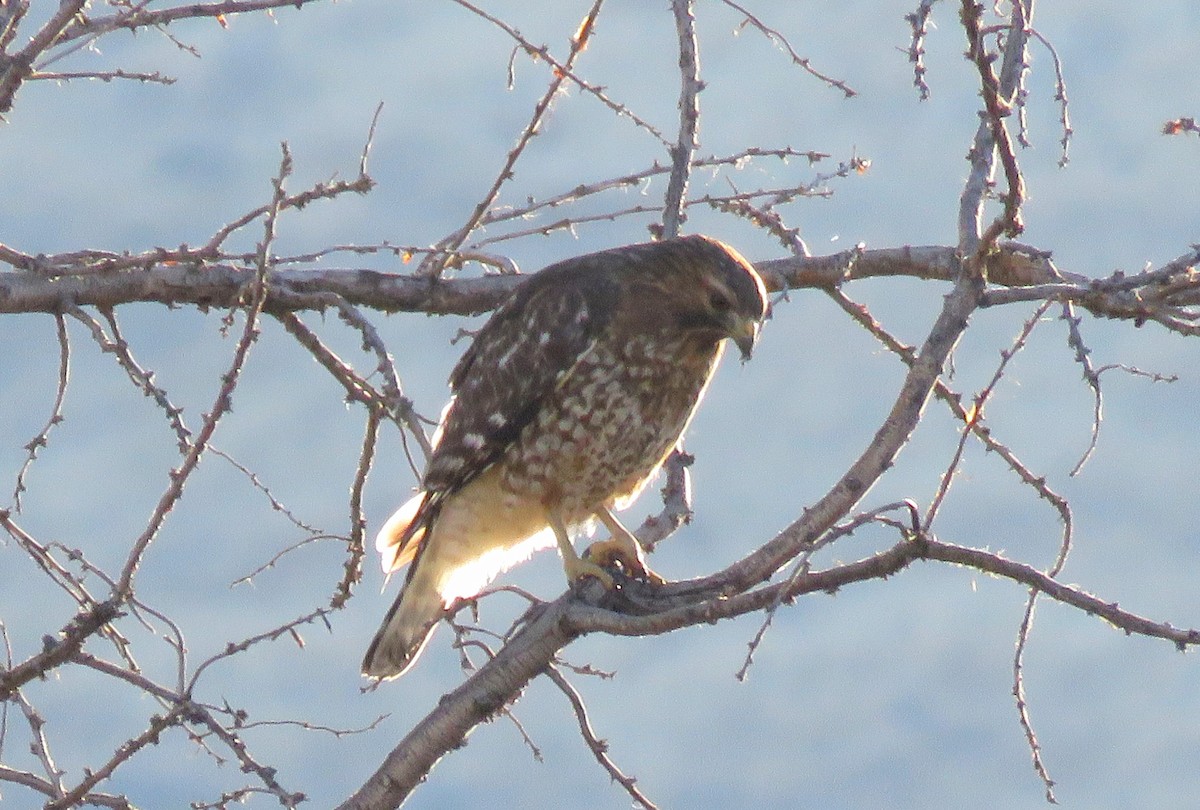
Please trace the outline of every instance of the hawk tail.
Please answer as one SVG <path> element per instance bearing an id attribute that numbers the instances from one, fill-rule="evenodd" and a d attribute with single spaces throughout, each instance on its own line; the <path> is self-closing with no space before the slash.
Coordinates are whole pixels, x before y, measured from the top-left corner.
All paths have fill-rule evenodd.
<path id="1" fill-rule="evenodd" d="M 389 576 L 404 565 L 411 563 L 404 585 L 369 646 L 362 664 L 362 674 L 375 678 L 390 679 L 402 675 L 417 659 L 441 617 L 445 604 L 429 565 L 422 565 L 422 551 L 438 510 L 435 502 L 423 491 L 403 505 L 381 528 L 376 541 L 384 572 Z"/>
<path id="2" fill-rule="evenodd" d="M 445 604 L 436 587 L 423 576 L 418 560 L 416 568 L 386 615 L 382 624 L 369 646 L 362 664 L 362 674 L 375 678 L 388 679 L 400 676 L 410 668 L 419 656 L 443 614 Z"/>

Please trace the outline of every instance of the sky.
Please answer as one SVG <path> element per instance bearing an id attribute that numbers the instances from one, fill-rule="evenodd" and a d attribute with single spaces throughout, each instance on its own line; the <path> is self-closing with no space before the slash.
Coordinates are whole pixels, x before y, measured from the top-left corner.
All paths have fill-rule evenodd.
<path id="1" fill-rule="evenodd" d="M 160 71 L 179 80 L 169 87 L 122 82 L 27 83 L 0 129 L 0 242 L 29 253 L 203 244 L 222 225 L 268 200 L 284 140 L 296 161 L 290 188 L 354 175 L 375 107 L 383 103 L 368 166 L 378 186 L 368 195 L 322 202 L 281 218 L 278 251 L 295 254 L 336 244 L 428 245 L 460 226 L 495 177 L 549 80 L 546 65 L 517 54 L 508 35 L 457 4 L 350 1 L 171 27 L 199 58 L 156 31 L 113 34 L 55 67 Z M 1026 593 L 1012 582 L 926 562 L 889 579 L 804 598 L 777 614 L 745 682 L 735 679 L 761 616 L 645 639 L 586 637 L 564 651 L 565 660 L 617 672 L 613 679 L 573 676 L 614 759 L 660 807 L 1044 807 L 1011 694 L 1013 647 Z M 828 181 L 829 196 L 798 200 L 780 209 L 817 255 L 855 246 L 951 245 L 979 98 L 953 4 L 937 4 L 927 46 L 929 100 L 919 100 L 907 59 L 909 2 L 747 3 L 815 66 L 859 92 L 852 100 L 807 74 L 725 3 L 697 2 L 702 77 L 700 155 L 730 155 L 752 146 L 822 151 L 825 162 L 763 160 L 694 177 L 692 195 L 802 184 L 855 156 L 871 160 L 868 172 Z M 1167 263 L 1200 239 L 1200 138 L 1162 136 L 1164 121 L 1200 114 L 1200 4 L 1177 2 L 1038 4 L 1033 24 L 1061 60 L 1073 130 L 1065 169 L 1051 51 L 1035 43 L 1028 87 L 1029 147 L 1019 154 L 1029 190 L 1022 241 L 1052 252 L 1060 269 L 1095 277 Z M 1169 385 L 1115 370 L 1104 375 L 1104 420 L 1095 454 L 1079 476 L 1068 475 L 1089 444 L 1093 401 L 1053 309 L 999 385 L 987 413 L 993 432 L 1073 504 L 1076 536 L 1064 580 L 1157 621 L 1199 627 L 1195 403 L 1200 392 L 1196 346 L 1157 327 L 1082 318 L 1093 362 L 1179 376 Z M 697 516 L 653 555 L 654 568 L 672 579 L 714 572 L 763 543 L 824 493 L 868 444 L 902 381 L 904 369 L 819 292 L 800 290 L 778 302 L 752 363 L 725 363 L 689 435 Z M 1159 808 L 1192 802 L 1200 747 L 1200 665 L 1168 644 L 1124 635 L 1094 618 L 1043 600 L 1025 660 L 1027 701 L 1060 802 L 1071 808 Z M 411 674 L 363 695 L 360 656 L 393 596 L 372 559 L 350 605 L 322 624 L 212 666 L 201 682 L 201 699 L 239 706 L 264 725 L 245 731 L 252 752 L 319 808 L 342 801 L 463 675 L 444 628 Z M 309 544 L 243 585 L 230 585 L 305 537 L 228 463 L 208 457 L 145 559 L 139 594 L 183 628 L 192 664 L 326 602 L 341 573 L 344 549 L 336 540 Z M 61 423 L 31 469 L 19 523 L 34 536 L 79 548 L 101 568 L 117 569 L 179 460 L 165 418 L 73 321 L 71 382 Z M 276 323 L 266 323 L 214 445 L 253 470 L 300 519 L 334 534 L 346 532 L 348 490 L 361 446 L 363 415 Z M 545 679 L 533 682 L 513 711 L 545 761 L 538 762 L 510 719 L 484 724 L 439 764 L 406 806 L 620 808 L 630 801 L 591 758 L 563 696 Z M 661 142 L 575 89 L 560 96 L 499 202 L 515 206 L 667 161 Z M 670 136 L 678 120 L 675 32 L 667 5 L 609 0 L 577 72 Z M 1058 517 L 993 456 L 971 442 L 936 530 L 938 537 L 1048 567 L 1059 545 Z M 134 304 L 118 311 L 127 341 L 195 427 L 234 350 L 217 313 Z M 157 704 L 96 674 L 71 668 L 27 688 L 60 764 L 77 776 L 143 727 Z M 0 507 L 54 398 L 59 350 L 50 316 L 0 317 Z M 234 764 L 219 766 L 176 730 L 118 771 L 109 788 L 148 808 L 211 801 L 246 782 Z M 371 314 L 419 411 L 437 415 L 468 319 Z M 75 611 L 10 540 L 0 543 L 0 614 L 16 661 L 33 654 Z M 928 502 L 959 438 L 953 418 L 935 404 L 864 509 L 906 497 Z M 647 238 L 650 213 L 492 244 L 528 272 L 564 257 Z M 845 287 L 903 341 L 921 341 L 948 288 L 931 282 L 873 279 Z M 949 383 L 968 397 L 986 384 L 1032 306 L 979 311 L 956 354 Z M 481 6 L 561 57 L 589 3 L 483 2 Z M 364 508 L 376 528 L 415 485 L 395 430 L 384 432 Z M 783 256 L 780 246 L 742 221 L 696 207 L 685 228 L 727 240 L 753 260 Z M 662 179 L 484 234 L 659 202 Z M 564 588 L 558 559 L 546 553 L 503 578 L 549 600 Z M 170 683 L 175 659 L 162 639 L 125 619 L 144 673 Z M 364 373 L 375 364 L 334 318 L 304 319 Z M 24 719 L 10 707 L 0 763 L 33 769 Z M 894 540 L 867 530 L 838 543 L 820 563 L 854 560 Z M 318 265 L 409 272 L 394 255 L 341 255 Z M 485 602 L 482 624 L 501 633 L 522 606 L 502 594 Z M 6 807 L 41 806 L 32 795 L 0 784 Z M 657 510 L 652 486 L 626 522 Z M 232 242 L 250 250 L 262 231 L 254 224 Z"/>

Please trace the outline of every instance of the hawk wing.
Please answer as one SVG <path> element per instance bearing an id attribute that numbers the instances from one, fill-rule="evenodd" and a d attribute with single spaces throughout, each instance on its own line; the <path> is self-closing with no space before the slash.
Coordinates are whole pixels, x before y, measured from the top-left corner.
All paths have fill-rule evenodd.
<path id="1" fill-rule="evenodd" d="M 531 277 L 486 323 L 450 375 L 452 399 L 441 422 L 438 442 L 423 479 L 423 489 L 432 494 L 450 492 L 462 487 L 494 462 L 536 416 L 544 400 L 571 370 L 609 323 L 620 290 L 610 266 L 586 256 L 553 265 Z"/>
<path id="2" fill-rule="evenodd" d="M 536 416 L 545 399 L 588 351 L 598 335 L 608 327 L 620 292 L 611 255 L 605 260 L 593 255 L 564 260 L 533 275 L 496 311 L 479 332 L 450 375 L 451 396 L 435 437 L 435 448 L 422 480 L 422 492 L 402 507 L 382 528 L 376 542 L 384 572 L 393 572 L 416 558 L 445 497 L 462 488 L 496 461 Z"/>

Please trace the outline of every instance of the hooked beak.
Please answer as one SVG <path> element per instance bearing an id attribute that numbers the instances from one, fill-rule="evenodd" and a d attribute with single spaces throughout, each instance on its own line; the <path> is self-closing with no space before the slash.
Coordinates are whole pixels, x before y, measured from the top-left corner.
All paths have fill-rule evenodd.
<path id="1" fill-rule="evenodd" d="M 733 316 L 727 324 L 728 334 L 740 350 L 743 362 L 750 360 L 761 326 L 761 322 L 754 318 Z"/>

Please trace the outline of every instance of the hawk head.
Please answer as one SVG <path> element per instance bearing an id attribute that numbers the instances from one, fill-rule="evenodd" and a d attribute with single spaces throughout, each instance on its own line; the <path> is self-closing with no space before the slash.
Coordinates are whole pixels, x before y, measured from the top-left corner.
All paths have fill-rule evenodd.
<path id="1" fill-rule="evenodd" d="M 744 361 L 749 359 L 768 309 L 767 297 L 762 279 L 747 260 L 733 248 L 717 240 L 702 236 L 690 236 L 670 241 L 678 251 L 677 260 L 669 263 L 674 277 L 666 279 L 673 288 L 673 307 L 680 326 L 708 340 L 716 342 L 728 337 L 738 346 Z"/>

